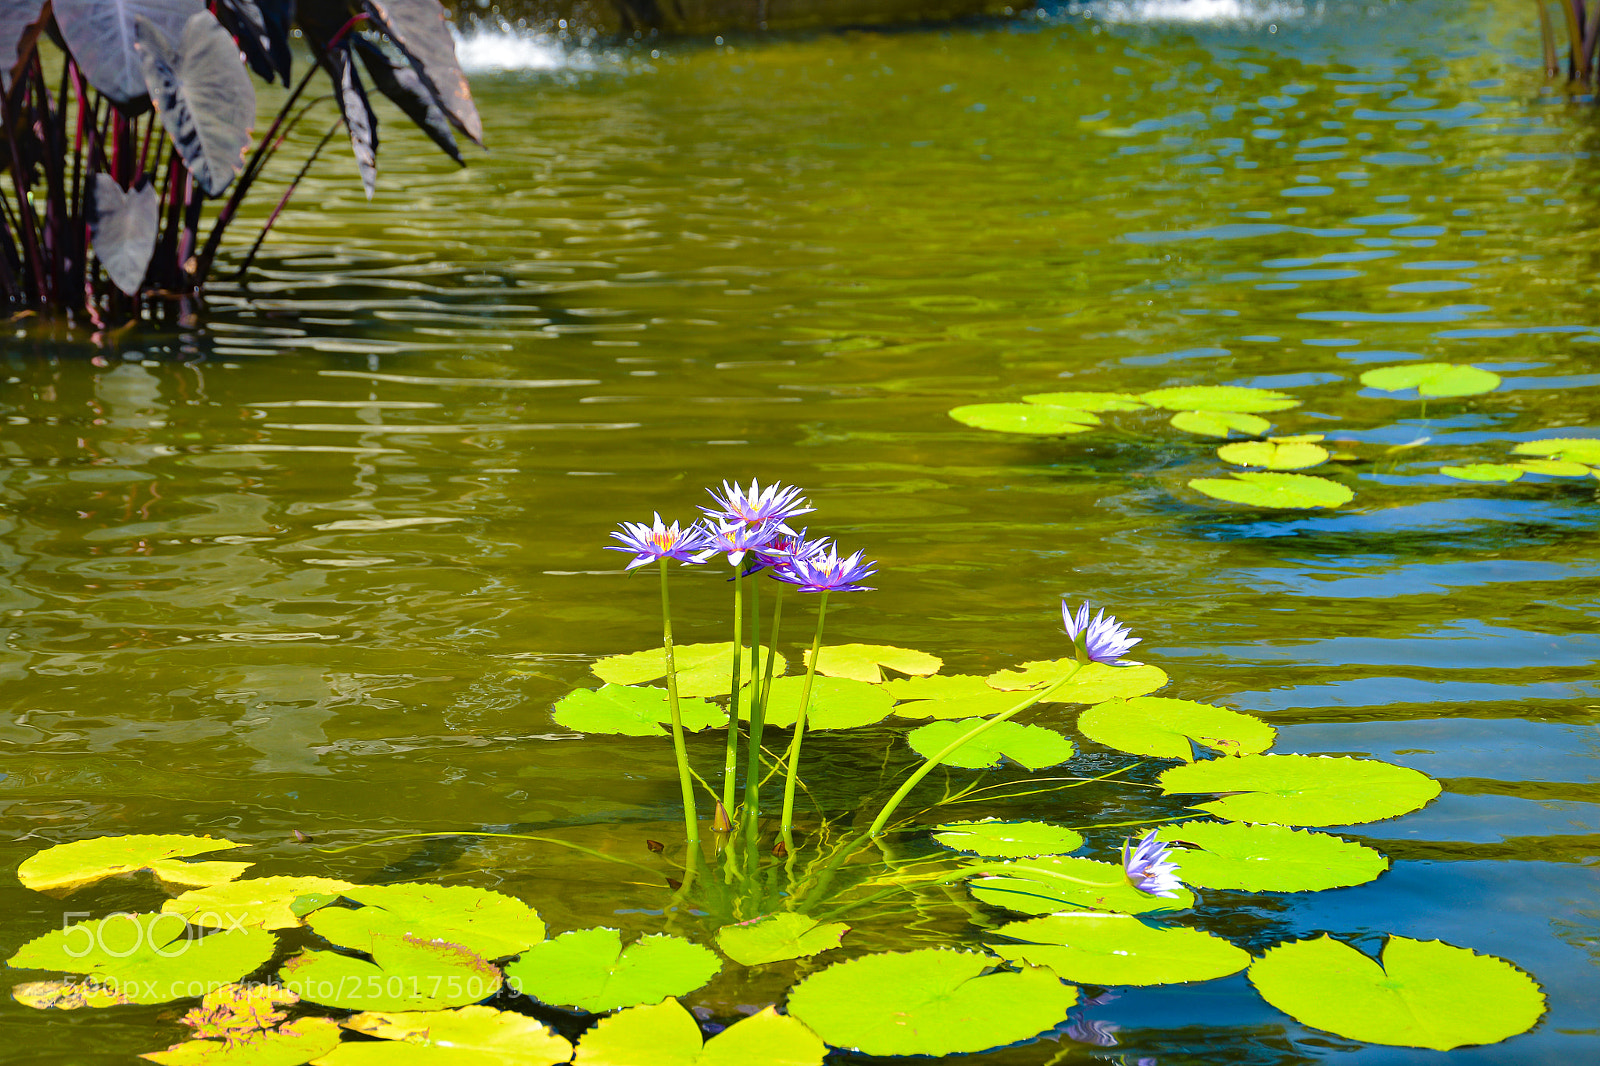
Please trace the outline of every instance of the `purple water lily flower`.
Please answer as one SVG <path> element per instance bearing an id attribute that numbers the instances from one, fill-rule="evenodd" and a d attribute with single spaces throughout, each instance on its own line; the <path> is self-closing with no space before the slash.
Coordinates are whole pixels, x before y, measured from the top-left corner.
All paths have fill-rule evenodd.
<path id="1" fill-rule="evenodd" d="M 775 522 L 749 526 L 743 522 L 722 520 L 714 526 L 708 524 L 702 531 L 702 549 L 693 561 L 704 562 L 716 554 L 725 554 L 731 566 L 739 566 L 747 553 L 768 548 L 783 528 Z"/>
<path id="2" fill-rule="evenodd" d="M 748 490 L 724 480 L 721 493 L 714 489 L 708 489 L 717 507 L 700 509 L 711 519 L 719 523 L 739 522 L 749 526 L 759 526 L 774 522 L 783 533 L 794 534 L 785 524 L 789 519 L 814 510 L 798 488 L 773 484 L 764 489 L 753 479 Z"/>
<path id="3" fill-rule="evenodd" d="M 803 592 L 871 591 L 872 588 L 856 584 L 876 572 L 874 561 L 863 561 L 861 550 L 842 560 L 831 543 L 827 548 L 805 555 L 792 557 L 785 566 L 774 569 L 773 576 L 779 580 L 795 585 Z"/>
<path id="4" fill-rule="evenodd" d="M 1123 865 L 1126 877 L 1133 886 L 1146 894 L 1175 899 L 1183 886 L 1176 875 L 1178 865 L 1167 860 L 1172 849 L 1169 845 L 1156 839 L 1157 830 L 1149 830 L 1136 846 L 1126 841 L 1123 850 Z"/>
<path id="5" fill-rule="evenodd" d="M 796 559 L 809 558 L 832 547 L 834 543 L 831 538 L 823 537 L 807 539 L 808 529 L 802 529 L 798 534 L 779 533 L 764 547 L 752 550 L 750 556 L 751 565 L 745 570 L 743 577 L 765 570 L 781 571 L 789 568 Z"/>
<path id="6" fill-rule="evenodd" d="M 695 524 L 683 530 L 676 521 L 669 527 L 664 525 L 659 513 L 655 513 L 653 525 L 630 522 L 621 523 L 621 530 L 611 532 L 611 537 L 621 542 L 620 545 L 606 546 L 607 550 L 634 552 L 636 557 L 626 565 L 627 570 L 666 558 L 671 558 L 686 562 L 697 562 L 693 555 L 705 547 L 704 534 Z"/>
<path id="7" fill-rule="evenodd" d="M 1103 608 L 1090 620 L 1091 605 L 1086 601 L 1074 613 L 1063 599 L 1062 614 L 1066 633 L 1073 641 L 1077 658 L 1080 663 L 1096 662 L 1115 665 L 1142 638 L 1131 638 L 1129 629 L 1107 614 Z"/>

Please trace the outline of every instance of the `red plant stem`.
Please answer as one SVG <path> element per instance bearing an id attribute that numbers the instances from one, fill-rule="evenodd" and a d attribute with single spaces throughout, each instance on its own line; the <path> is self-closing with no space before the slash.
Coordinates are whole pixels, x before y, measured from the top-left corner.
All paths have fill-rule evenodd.
<path id="1" fill-rule="evenodd" d="M 0 96 L 0 121 L 4 122 L 6 136 L 13 164 L 9 169 L 16 195 L 18 226 L 21 232 L 30 285 L 26 298 L 31 305 L 39 305 L 44 295 L 43 273 L 38 244 L 38 236 L 35 230 L 36 221 L 23 180 L 23 167 L 19 165 L 22 158 L 15 133 L 17 116 L 12 113 L 14 103 L 27 113 L 29 100 L 26 91 L 19 102 L 11 92 Z"/>
<path id="2" fill-rule="evenodd" d="M 343 125 L 341 120 L 335 122 L 313 150 L 298 173 L 285 190 L 238 269 L 235 278 L 242 278 L 249 269 L 272 227 L 286 206 L 300 182 L 307 174 L 322 150 Z"/>

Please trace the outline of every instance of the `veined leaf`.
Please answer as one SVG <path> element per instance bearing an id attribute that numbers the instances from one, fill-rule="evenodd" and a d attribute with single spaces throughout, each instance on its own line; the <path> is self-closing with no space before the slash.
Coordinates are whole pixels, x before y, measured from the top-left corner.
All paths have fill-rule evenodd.
<path id="1" fill-rule="evenodd" d="M 720 970 L 720 962 L 712 951 L 676 936 L 649 935 L 623 949 L 619 930 L 594 928 L 565 933 L 531 948 L 505 970 L 512 989 L 554 1006 L 568 1006 L 594 1013 L 643 1004 L 656 1004 L 671 996 L 687 994 L 704 984 Z"/>
<path id="2" fill-rule="evenodd" d="M 465 165 L 451 129 L 450 120 L 440 107 L 433 92 L 413 68 L 393 63 L 381 49 L 361 35 L 351 37 L 351 44 L 358 53 L 375 87 L 404 113 L 437 145 L 458 164 Z"/>
<path id="3" fill-rule="evenodd" d="M 794 1017 L 779 1014 L 770 1006 L 730 1026 L 703 1043 L 699 1023 L 676 999 L 670 999 L 658 1005 L 633 1007 L 603 1019 L 583 1036 L 573 1066 L 820 1066 L 828 1052 L 826 1045 Z"/>
<path id="4" fill-rule="evenodd" d="M 467 81 L 457 59 L 447 13 L 438 0 L 366 0 L 368 8 L 382 29 L 409 60 L 416 71 L 433 91 L 441 108 L 474 143 L 483 144 L 482 123 L 471 96 Z"/>
<path id="5" fill-rule="evenodd" d="M 1197 887 L 1260 892 L 1316 891 L 1365 883 L 1378 877 L 1390 866 L 1387 858 L 1375 850 L 1337 836 L 1276 825 L 1192 821 L 1163 827 L 1157 831 L 1157 840 L 1193 845 L 1173 853 L 1184 881 Z"/>
<path id="6" fill-rule="evenodd" d="M 1469 366 L 1444 363 L 1419 363 L 1380 368 L 1364 372 L 1360 376 L 1361 383 L 1369 387 L 1391 392 L 1416 389 L 1422 398 L 1462 397 L 1490 392 L 1499 387 L 1502 379 L 1496 374 Z"/>
<path id="7" fill-rule="evenodd" d="M 378 1038 L 380 1042 L 345 1042 L 315 1061 L 314 1066 L 477 1066 L 491 1063 L 495 1066 L 552 1066 L 570 1061 L 574 1046 L 535 1018 L 482 1005 L 470 1005 L 454 1010 L 404 1011 L 367 1011 L 340 1023 L 349 1030 Z"/>
<path id="8" fill-rule="evenodd" d="M 1005 720 L 943 757 L 942 765 L 972 769 L 997 768 L 1005 757 L 1033 771 L 1068 761 L 1076 753 L 1073 744 L 1061 734 L 1043 727 Z M 908 734 L 907 741 L 918 754 L 930 759 L 975 726 L 973 722 L 937 721 L 921 727 Z"/>
<path id="9" fill-rule="evenodd" d="M 1133 915 L 1078 913 L 1053 915 L 1002 925 L 994 933 L 1027 943 L 987 945 L 991 951 L 1011 961 L 1047 967 L 1067 981 L 1104 986 L 1141 986 L 1206 981 L 1242 971 L 1251 964 L 1251 955 L 1218 936 L 1195 929 L 1150 926 Z"/>
<path id="10" fill-rule="evenodd" d="M 331 69 L 335 88 L 335 95 L 351 144 L 367 199 L 372 200 L 376 184 L 376 152 L 379 144 L 377 119 L 355 67 L 350 46 L 343 44 L 324 53 Z"/>
<path id="11" fill-rule="evenodd" d="M 301 916 L 294 912 L 293 905 L 298 897 L 322 893 L 336 895 L 359 887 L 349 882 L 319 877 L 266 877 L 228 883 L 194 890 L 167 901 L 162 906 L 163 913 L 183 915 L 193 925 L 223 928 L 255 927 L 273 930 L 301 926 Z"/>
<path id="12" fill-rule="evenodd" d="M 1140 696 L 1156 690 L 1166 684 L 1168 676 L 1157 667 L 1141 664 L 1120 666 L 1091 662 L 1078 669 L 1067 683 L 1046 698 L 1044 702 L 1097 704 L 1111 699 Z M 1003 691 L 1017 691 L 1045 687 L 1058 681 L 1077 666 L 1075 658 L 1023 663 L 1017 670 L 996 672 L 986 679 L 990 686 Z"/>
<path id="13" fill-rule="evenodd" d="M 811 689 L 807 728 L 817 730 L 833 730 L 854 728 L 879 722 L 888 717 L 893 709 L 894 699 L 879 686 L 848 678 L 815 677 Z M 786 728 L 794 726 L 798 718 L 801 695 L 806 683 L 803 676 L 794 675 L 774 679 L 768 698 L 765 719 L 767 725 Z M 740 719 L 749 721 L 754 685 L 740 690 Z"/>
<path id="14" fill-rule="evenodd" d="M 976 862 L 969 864 L 975 875 L 967 884 L 972 895 L 984 903 L 1025 914 L 1044 914 L 1072 910 L 1139 914 L 1184 910 L 1194 905 L 1194 895 L 1187 888 L 1180 888 L 1176 897 L 1152 896 L 1131 885 L 1121 864 L 1067 856 L 1048 856 L 1004 862 Z"/>
<path id="15" fill-rule="evenodd" d="M 104 878 L 149 869 L 164 883 L 188 888 L 215 885 L 234 880 L 253 864 L 244 862 L 213 862 L 187 863 L 179 859 L 243 846 L 233 841 L 186 835 L 128 835 L 97 837 L 54 846 L 33 854 L 21 863 L 16 874 L 24 887 L 40 891 L 70 892 Z"/>
<path id="16" fill-rule="evenodd" d="M 1253 716 L 1193 701 L 1155 697 L 1139 697 L 1131 699 L 1106 701 L 1080 714 L 1077 727 L 1089 738 L 1107 746 L 1130 753 L 1193 762 L 1191 742 L 1231 756 L 1267 751 L 1276 737 L 1275 729 Z"/>
<path id="17" fill-rule="evenodd" d="M 811 956 L 839 947 L 843 936 L 849 931 L 849 926 L 841 922 L 819 923 L 817 919 L 794 912 L 781 912 L 754 921 L 722 927 L 716 935 L 717 945 L 729 958 L 747 967 Z"/>
<path id="18" fill-rule="evenodd" d="M 203 0 L 53 0 L 54 18 L 72 55 L 89 82 L 129 114 L 145 111 L 147 90 L 140 58 L 134 46 L 137 39 L 136 21 L 141 17 L 150 21 L 169 40 L 181 40 L 187 20 L 204 9 Z"/>
<path id="19" fill-rule="evenodd" d="M 230 1039 L 196 1039 L 176 1044 L 163 1051 L 144 1053 L 141 1058 L 166 1066 L 297 1066 L 301 1063 L 327 1060 L 317 1058 L 335 1049 L 341 1042 L 341 1030 L 338 1024 L 327 1018 L 304 1017 L 285 1024 L 279 1028 L 236 1036 Z"/>
<path id="20" fill-rule="evenodd" d="M 552 709 L 552 716 L 557 723 L 576 732 L 633 736 L 668 736 L 671 711 L 667 689 L 607 683 L 598 690 L 578 689 L 559 700 Z M 680 696 L 679 707 L 682 724 L 686 730 L 696 731 L 727 725 L 727 715 L 721 708 L 705 700 Z"/>
<path id="21" fill-rule="evenodd" d="M 460 945 L 409 935 L 373 935 L 361 946 L 371 957 L 371 961 L 329 951 L 306 951 L 288 960 L 280 969 L 282 984 L 305 1001 L 343 1009 L 380 1011 L 430 1010 L 473 1003 L 498 994 L 503 984 L 500 970 Z"/>
<path id="22" fill-rule="evenodd" d="M 1440 793 L 1440 783 L 1418 771 L 1375 760 L 1287 755 L 1249 755 L 1174 767 L 1163 772 L 1159 779 L 1166 795 L 1206 793 L 1226 794 L 1222 799 L 1193 805 L 1222 819 L 1301 826 L 1349 825 L 1385 820 L 1421 808 Z"/>
<path id="23" fill-rule="evenodd" d="M 1353 500 L 1354 492 L 1346 486 L 1321 477 L 1287 473 L 1243 472 L 1232 474 L 1230 479 L 1193 479 L 1188 482 L 1190 487 L 1208 496 L 1230 502 L 1265 508 L 1307 509 L 1336 507 Z"/>
<path id="24" fill-rule="evenodd" d="M 942 667 L 942 660 L 928 653 L 891 646 L 864 644 L 846 644 L 822 647 L 819 654 L 817 672 L 825 676 L 848 678 L 870 683 L 884 682 L 883 667 L 909 675 L 933 675 Z M 803 661 L 809 666 L 810 654 L 808 649 Z"/>
<path id="25" fill-rule="evenodd" d="M 220 195 L 244 168 L 244 154 L 248 146 L 256 110 L 254 89 L 234 38 L 208 10 L 202 10 L 186 20 L 180 37 L 169 38 L 158 24 L 142 16 L 136 19 L 136 42 L 144 81 L 170 139 L 200 188 L 213 197 Z"/>
<path id="26" fill-rule="evenodd" d="M 959 406 L 947 412 L 955 420 L 971 427 L 994 431 L 1031 435 L 1054 436 L 1087 432 L 1100 422 L 1099 416 L 1087 411 L 1023 403 L 988 403 Z"/>
<path id="27" fill-rule="evenodd" d="M 395 884 L 352 888 L 345 895 L 364 906 L 357 908 L 325 907 L 310 914 L 305 923 L 330 943 L 365 951 L 375 936 L 399 937 L 412 932 L 424 932 L 430 937 L 459 945 L 488 960 L 510 957 L 544 940 L 546 927 L 535 910 L 518 899 L 477 887 L 422 884 Z"/>
<path id="28" fill-rule="evenodd" d="M 733 643 L 722 643 L 676 645 L 674 650 L 680 696 L 726 695 L 730 690 Z M 665 648 L 656 649 L 602 658 L 593 664 L 592 671 L 603 680 L 611 683 L 632 685 L 664 678 L 666 674 Z M 750 650 L 741 648 L 740 685 L 750 684 Z M 775 656 L 774 676 L 783 675 L 787 665 L 783 655 Z M 763 675 L 767 666 L 768 651 L 764 647 L 759 654 L 759 668 Z"/>
<path id="29" fill-rule="evenodd" d="M 147 176 L 125 191 L 111 175 L 97 171 L 86 185 L 85 213 L 90 232 L 92 249 L 112 283 L 125 295 L 136 295 L 140 290 L 155 250 L 159 233 L 160 209 L 159 196 Z"/>
<path id="30" fill-rule="evenodd" d="M 136 1001 L 115 987 L 84 978 L 72 980 L 17 983 L 11 990 L 15 1001 L 30 1008 L 44 1010 L 52 1009 L 69 1010 L 127 1005 Z"/>
<path id="31" fill-rule="evenodd" d="M 979 821 L 947 823 L 933 828 L 933 839 L 945 847 L 986 857 L 1013 858 L 1064 854 L 1078 849 L 1084 842 L 1082 835 L 1072 829 L 1040 821 L 1013 821 L 988 819 Z"/>

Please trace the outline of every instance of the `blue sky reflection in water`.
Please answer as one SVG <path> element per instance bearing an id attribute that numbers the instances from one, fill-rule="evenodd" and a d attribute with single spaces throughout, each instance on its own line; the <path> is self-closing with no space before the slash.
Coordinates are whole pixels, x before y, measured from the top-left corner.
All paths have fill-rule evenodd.
<path id="1" fill-rule="evenodd" d="M 567 52 L 546 41 L 477 42 L 519 62 L 473 75 L 492 151 L 456 173 L 392 119 L 377 199 L 365 203 L 351 161 L 335 152 L 290 205 L 250 287 L 218 288 L 203 326 L 102 352 L 21 332 L 7 346 L 0 605 L 7 618 L 0 797 L 12 866 L 44 842 L 118 832 L 204 832 L 272 844 L 264 865 L 375 881 L 425 876 L 500 888 L 536 903 L 553 928 L 652 929 L 659 891 L 620 883 L 613 867 L 508 844 L 315 856 L 292 838 L 517 826 L 640 858 L 677 820 L 671 748 L 644 740 L 570 737 L 547 714 L 597 657 L 656 645 L 655 586 L 599 547 L 620 519 L 693 518 L 705 484 L 757 476 L 805 486 L 833 533 L 880 561 L 876 592 L 830 604 L 829 638 L 927 649 L 964 674 L 1060 655 L 1059 598 L 1110 605 L 1177 680 L 1165 693 L 1260 713 L 1280 730 L 1279 750 L 1370 754 L 1439 775 L 1446 793 L 1424 812 L 1349 833 L 1392 856 L 1394 870 L 1357 889 L 1216 903 L 1222 927 L 1253 947 L 1322 931 L 1436 937 L 1515 960 L 1544 982 L 1552 1010 L 1532 1035 L 1451 1056 L 1472 1063 L 1571 1063 L 1600 1055 L 1596 632 L 1597 506 L 1592 482 L 1534 478 L 1503 486 L 1448 482 L 1441 462 L 1493 461 L 1547 429 L 1599 436 L 1593 111 L 1543 90 L 1525 4 L 1236 5 L 1195 1 L 1064 9 L 1021 23 Z M 1278 430 L 1426 445 L 1354 471 L 1355 501 L 1332 513 L 1257 513 L 1198 497 L 1185 483 L 1223 470 L 1211 447 L 1152 418 L 1053 442 L 979 433 L 948 420 L 949 407 L 1063 389 L 1141 391 L 1196 383 L 1291 389 L 1304 406 L 1274 416 Z M 1118 1047 L 1069 1054 L 1178 1063 L 1424 1063 L 1436 1053 L 1359 1046 L 1299 1028 L 1234 979 L 1128 992 L 1084 1016 L 1117 1027 Z M 6 1010 L 4 1061 L 115 1062 L 177 1036 L 152 1010 L 55 1016 Z M 1362 370 L 1411 360 L 1474 363 L 1509 379 L 1495 394 L 1427 406 L 1360 387 Z M 681 642 L 724 640 L 724 582 L 706 571 L 675 590 Z M 60 923 L 62 903 L 2 887 L 7 947 Z M 846 739 L 817 737 L 842 770 L 816 790 L 836 802 L 864 767 Z M 83 907 L 141 906 L 143 890 L 113 886 L 83 894 Z M 1037 1064 L 1063 1049 L 1048 1040 L 973 1060 Z M 1071 810 L 1046 796 L 1026 813 L 1050 820 Z M 799 621 L 784 643 L 793 662 L 810 631 Z"/>

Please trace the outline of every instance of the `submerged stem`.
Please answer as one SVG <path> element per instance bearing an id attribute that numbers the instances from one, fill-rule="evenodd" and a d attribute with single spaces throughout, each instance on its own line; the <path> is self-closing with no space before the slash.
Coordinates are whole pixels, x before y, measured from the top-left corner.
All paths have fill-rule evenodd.
<path id="1" fill-rule="evenodd" d="M 664 652 L 672 735 L 682 795 L 687 846 L 692 854 L 699 850 L 699 833 L 694 794 L 681 718 L 669 603 L 667 557 L 659 559 L 660 570 Z"/>
<path id="2" fill-rule="evenodd" d="M 764 675 L 760 672 L 759 605 L 757 583 L 752 577 L 752 661 L 749 733 L 744 798 L 747 844 L 750 854 L 755 854 L 757 845 L 757 819 L 759 815 L 762 769 L 761 758 L 767 703 L 775 661 L 777 628 L 781 620 L 782 597 L 780 592 L 775 602 L 773 626 L 768 636 L 767 662 Z"/>
<path id="3" fill-rule="evenodd" d="M 828 593 L 825 589 L 820 596 L 817 623 L 806 675 L 802 688 L 793 735 L 788 754 L 781 827 L 786 846 L 793 852 L 792 833 L 794 800 L 800 759 L 806 725 L 810 699 L 818 662 L 825 621 Z"/>
<path id="4" fill-rule="evenodd" d="M 725 755 L 722 802 L 723 808 L 731 814 L 735 801 L 735 793 L 739 731 L 738 726 L 743 633 L 742 606 L 743 577 L 735 566 L 734 576 L 733 647 L 731 674 L 731 691 L 727 742 Z"/>

